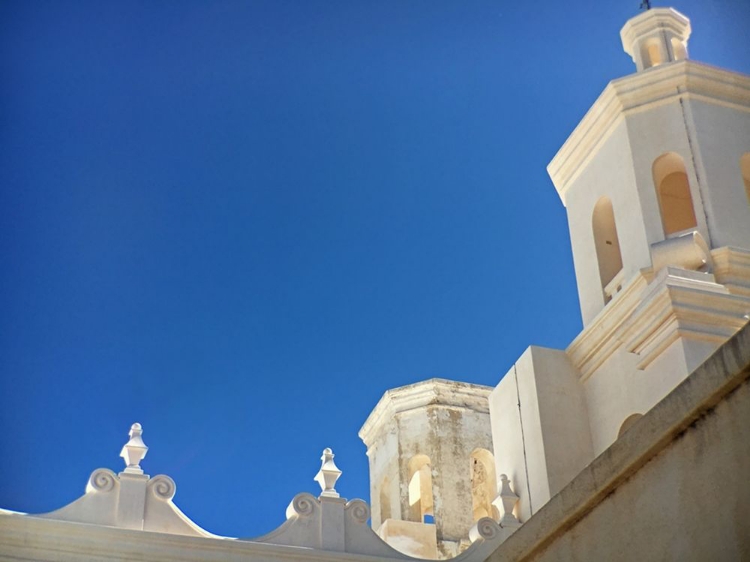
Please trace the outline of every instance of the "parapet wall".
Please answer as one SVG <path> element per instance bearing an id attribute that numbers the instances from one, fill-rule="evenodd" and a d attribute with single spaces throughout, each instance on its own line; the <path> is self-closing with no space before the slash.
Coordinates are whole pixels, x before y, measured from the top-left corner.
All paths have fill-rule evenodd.
<path id="1" fill-rule="evenodd" d="M 718 561 L 750 560 L 750 391 L 750 324 L 746 326 L 587 467 L 492 554 L 487 561 L 640 560 Z"/>

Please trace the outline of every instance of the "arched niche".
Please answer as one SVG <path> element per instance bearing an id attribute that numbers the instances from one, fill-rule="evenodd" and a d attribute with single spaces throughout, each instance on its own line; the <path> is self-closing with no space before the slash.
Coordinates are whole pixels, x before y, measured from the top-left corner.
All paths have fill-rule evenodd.
<path id="1" fill-rule="evenodd" d="M 419 454 L 411 458 L 408 464 L 409 476 L 408 497 L 409 495 L 409 519 L 412 521 L 425 522 L 426 516 L 434 516 L 434 508 L 431 467 L 430 459 L 427 455 Z"/>
<path id="2" fill-rule="evenodd" d="M 622 269 L 623 265 L 619 240 L 612 203 L 608 197 L 604 196 L 599 199 L 595 205 L 592 217 L 592 227 L 601 285 L 605 295 L 605 301 L 609 300 L 616 290 L 608 291 L 607 287 Z"/>
<path id="3" fill-rule="evenodd" d="M 488 450 L 479 448 L 473 451 L 470 457 L 471 485 L 473 519 L 476 521 L 484 517 L 490 517 L 497 518 L 497 514 L 494 513 L 492 502 L 497 496 L 497 482 L 495 464 L 493 455 Z"/>
<path id="4" fill-rule="evenodd" d="M 618 432 L 618 439 L 634 425 L 639 419 L 643 417 L 643 415 L 639 413 L 635 413 L 627 417 L 622 423 Z"/>
<path id="5" fill-rule="evenodd" d="M 668 238 L 670 235 L 698 227 L 687 174 L 683 159 L 677 153 L 669 152 L 658 157 L 654 162 L 652 168 L 654 184 L 656 188 L 664 233 Z"/>
<path id="6" fill-rule="evenodd" d="M 687 51 L 686 47 L 684 43 L 678 39 L 673 37 L 671 40 L 671 44 L 673 56 L 675 61 L 683 60 L 687 58 Z"/>
<path id="7" fill-rule="evenodd" d="M 750 152 L 746 152 L 741 156 L 740 161 L 740 168 L 742 177 L 744 184 L 745 191 L 749 206 L 750 204 Z"/>
<path id="8" fill-rule="evenodd" d="M 644 70 L 645 69 L 657 66 L 664 62 L 663 56 L 659 42 L 655 38 L 644 42 L 641 48 L 641 56 Z"/>

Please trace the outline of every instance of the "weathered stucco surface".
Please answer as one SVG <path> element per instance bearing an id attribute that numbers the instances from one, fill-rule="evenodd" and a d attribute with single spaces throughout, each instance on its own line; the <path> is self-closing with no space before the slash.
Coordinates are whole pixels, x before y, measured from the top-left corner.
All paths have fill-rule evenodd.
<path id="1" fill-rule="evenodd" d="M 418 525 L 433 526 L 413 502 L 413 478 L 417 462 L 426 462 L 429 481 L 424 488 L 425 499 L 433 507 L 426 512 L 434 519 L 434 529 L 425 529 L 414 536 L 415 540 L 436 535 L 438 556 L 442 558 L 456 556 L 468 543 L 468 533 L 474 522 L 472 506 L 472 454 L 481 449 L 491 457 L 492 443 L 488 398 L 490 387 L 440 379 L 426 381 L 387 391 L 360 430 L 360 436 L 368 447 L 367 453 L 370 464 L 371 501 L 373 505 L 372 528 L 377 529 L 389 519 L 408 521 Z M 410 548 L 404 552 L 412 553 L 433 548 L 426 544 L 416 550 Z M 388 533 L 383 535 L 386 539 L 396 536 Z M 402 542 L 392 542 L 398 549 Z"/>

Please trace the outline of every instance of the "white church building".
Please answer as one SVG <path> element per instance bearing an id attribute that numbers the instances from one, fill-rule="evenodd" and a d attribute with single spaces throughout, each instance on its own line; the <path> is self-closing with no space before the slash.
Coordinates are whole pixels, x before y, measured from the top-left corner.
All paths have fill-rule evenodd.
<path id="1" fill-rule="evenodd" d="M 126 467 L 119 474 L 105 468 L 92 472 L 83 497 L 49 514 L 25 514 L 0 509 L 0 560 L 79 561 L 109 560 L 266 561 L 455 559 L 463 561 L 580 560 L 750 560 L 750 190 L 750 77 L 688 59 L 689 19 L 672 9 L 655 7 L 629 20 L 621 30 L 622 47 L 635 63 L 635 73 L 610 82 L 547 167 L 567 214 L 584 330 L 563 350 L 529 347 L 494 388 L 438 378 L 386 391 L 360 429 L 370 463 L 370 502 L 341 499 L 334 486 L 341 474 L 329 449 L 324 450 L 318 475 L 321 494 L 300 493 L 289 503 L 286 522 L 267 536 L 247 540 L 218 536 L 198 527 L 174 504 L 175 484 L 167 475 L 147 476 L 140 467 L 148 450 L 140 424 L 134 424 L 121 453 Z"/>

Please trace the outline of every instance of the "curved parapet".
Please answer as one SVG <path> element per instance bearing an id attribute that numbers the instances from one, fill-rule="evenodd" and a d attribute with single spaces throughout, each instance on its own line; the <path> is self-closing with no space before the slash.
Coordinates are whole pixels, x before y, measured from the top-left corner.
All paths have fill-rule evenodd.
<path id="1" fill-rule="evenodd" d="M 483 561 L 507 539 L 520 526 L 516 523 L 498 524 L 493 518 L 485 517 L 480 519 L 474 524 L 469 533 L 469 537 L 472 543 L 468 549 L 458 556 L 452 559 L 457 562 L 468 562 Z"/>
<path id="2" fill-rule="evenodd" d="M 158 475 L 147 481 L 143 526 L 143 530 L 175 534 L 221 538 L 201 528 L 187 517 L 172 501 L 176 491 L 176 483 L 167 475 Z"/>
<path id="3" fill-rule="evenodd" d="M 120 480 L 114 472 L 105 468 L 101 468 L 94 471 L 89 478 L 85 490 L 85 494 L 64 507 L 48 513 L 30 516 L 59 520 L 113 526 L 117 526 L 117 519 L 118 501 L 120 493 Z"/>
<path id="4" fill-rule="evenodd" d="M 11 520 L 16 531 L 9 530 L 4 540 L 14 541 L 19 552 L 26 552 L 30 548 L 33 555 L 24 559 L 35 559 L 47 536 L 52 537 L 49 549 L 54 552 L 64 536 L 71 551 L 89 556 L 86 560 L 94 559 L 88 540 L 81 542 L 80 536 L 99 535 L 104 549 L 110 548 L 108 541 L 116 540 L 118 552 L 122 553 L 148 541 L 154 548 L 143 560 L 160 560 L 163 553 L 174 549 L 217 548 L 246 555 L 247 560 L 266 560 L 294 551 L 288 549 L 307 549 L 305 559 L 326 561 L 335 554 L 343 560 L 363 557 L 391 562 L 426 559 L 403 554 L 377 535 L 369 525 L 371 514 L 369 505 L 363 500 L 341 498 L 334 487 L 341 474 L 333 461 L 333 453 L 328 449 L 323 453 L 321 469 L 316 478 L 321 487 L 320 497 L 305 492 L 295 496 L 286 511 L 286 521 L 274 531 L 264 536 L 252 539 L 236 540 L 212 534 L 192 522 L 173 502 L 176 492 L 176 483 L 168 475 L 151 476 L 143 473 L 140 464 L 148 449 L 141 439 L 142 430 L 139 425 L 131 428 L 131 439 L 122 450 L 126 468 L 118 474 L 105 468 L 95 470 L 88 479 L 84 495 L 61 509 L 44 514 L 32 515 L 0 510 L 7 526 Z M 472 545 L 454 560 L 461 562 L 483 562 L 512 531 L 486 518 L 479 521 L 471 533 Z M 71 527 L 67 523 L 93 525 L 79 536 L 69 534 Z M 194 538 L 217 539 L 210 548 Z M 38 529 L 40 534 L 28 543 L 29 529 Z M 148 531 L 154 534 L 140 535 L 130 531 Z M 183 541 L 164 535 L 182 535 Z"/>
<path id="5" fill-rule="evenodd" d="M 277 529 L 263 536 L 244 540 L 263 543 L 369 555 L 392 559 L 407 560 L 413 559 L 392 548 L 373 532 L 367 523 L 370 517 L 369 505 L 361 499 L 348 500 L 321 495 L 318 499 L 310 493 L 301 493 L 293 498 L 286 511 L 287 520 Z"/>
<path id="6" fill-rule="evenodd" d="M 318 498 L 308 493 L 302 493 L 295 496 L 286 511 L 287 520 L 277 529 L 266 535 L 251 539 L 239 539 L 243 541 L 304 548 L 376 557 L 382 560 L 423 560 L 399 552 L 378 536 L 368 524 L 371 514 L 369 505 L 361 499 L 348 500 L 339 497 L 333 486 L 334 480 L 315 477 L 323 490 Z M 453 560 L 464 562 L 481 562 L 505 540 L 516 528 L 504 528 L 490 518 L 483 518 L 471 530 L 472 545 Z M 323 470 L 331 471 L 338 478 L 342 473 L 333 465 L 333 453 L 328 449 L 323 454 Z"/>
<path id="7" fill-rule="evenodd" d="M 294 498 L 287 509 L 287 520 L 278 529 L 264 536 L 242 540 L 285 546 L 303 547 L 312 549 L 368 555 L 391 560 L 412 560 L 412 558 L 399 552 L 380 539 L 367 524 L 370 516 L 369 506 L 362 500 L 355 499 L 348 502 L 344 499 L 325 496 L 316 497 L 308 493 L 301 493 Z"/>
<path id="8" fill-rule="evenodd" d="M 273 531 L 263 536 L 250 539 L 238 539 L 254 542 L 289 546 L 317 548 L 313 545 L 319 544 L 321 524 L 320 519 L 321 505 L 316 497 L 308 493 L 300 493 L 293 498 L 286 510 L 287 520 L 279 527 Z"/>
<path id="9" fill-rule="evenodd" d="M 287 510 L 287 520 L 278 528 L 267 535 L 242 541 L 297 547 L 377 557 L 382 560 L 423 560 L 402 553 L 390 546 L 377 535 L 368 524 L 370 513 L 369 504 L 357 498 L 348 502 L 344 499 L 321 496 L 317 498 L 311 494 L 303 493 L 294 497 Z M 458 556 L 452 559 L 458 562 L 483 562 L 516 528 L 503 528 L 491 518 L 483 518 L 476 523 L 470 534 L 472 545 Z"/>
<path id="10" fill-rule="evenodd" d="M 172 501 L 176 491 L 175 481 L 165 475 L 158 475 L 152 478 L 142 472 L 139 464 L 148 450 L 141 438 L 142 430 L 140 424 L 133 424 L 130 433 L 131 440 L 123 447 L 122 455 L 126 464 L 125 470 L 118 474 L 106 468 L 97 469 L 91 475 L 87 483 L 84 495 L 66 506 L 48 513 L 27 516 L 56 520 L 182 535 L 219 538 L 191 521 Z"/>

